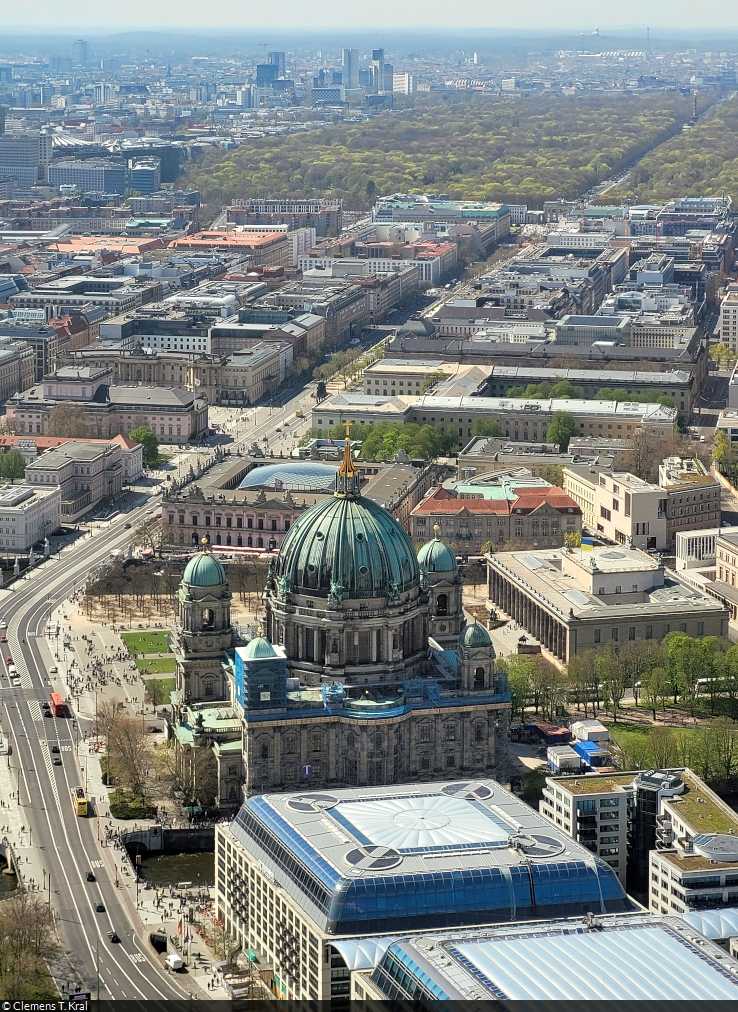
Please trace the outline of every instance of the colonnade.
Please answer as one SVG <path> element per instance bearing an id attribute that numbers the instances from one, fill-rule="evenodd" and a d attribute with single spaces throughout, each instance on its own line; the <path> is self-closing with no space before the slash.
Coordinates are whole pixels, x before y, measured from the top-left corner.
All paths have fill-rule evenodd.
<path id="1" fill-rule="evenodd" d="M 505 577 L 490 566 L 489 573 L 489 596 L 503 611 L 522 626 L 556 657 L 563 661 L 567 660 L 568 627 L 533 599 L 521 588 L 516 586 L 512 579 Z"/>

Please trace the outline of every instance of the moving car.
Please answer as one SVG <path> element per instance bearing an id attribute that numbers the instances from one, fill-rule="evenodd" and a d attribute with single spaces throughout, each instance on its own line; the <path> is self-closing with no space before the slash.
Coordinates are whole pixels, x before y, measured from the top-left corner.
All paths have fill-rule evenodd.
<path id="1" fill-rule="evenodd" d="M 86 880 L 89 882 L 95 882 L 96 878 L 93 872 L 92 871 L 88 871 L 86 875 Z"/>
<path id="2" fill-rule="evenodd" d="M 100 913 L 104 913 L 105 912 L 105 908 L 102 902 L 98 902 L 95 904 L 95 908 L 96 912 Z"/>
<path id="3" fill-rule="evenodd" d="M 59 754 L 60 750 L 58 745 L 53 745 L 52 744 L 50 752 L 54 754 Z"/>
<path id="4" fill-rule="evenodd" d="M 7 642 L 7 637 L 4 633 L 1 637 L 0 635 L 0 642 L 5 643 Z"/>
<path id="5" fill-rule="evenodd" d="M 119 943 L 120 939 L 118 935 L 115 931 L 113 931 L 109 933 L 109 939 L 111 943 Z"/>
<path id="6" fill-rule="evenodd" d="M 53 760 L 53 765 L 57 766 L 61 766 L 62 764 L 62 760 L 58 757 Z"/>

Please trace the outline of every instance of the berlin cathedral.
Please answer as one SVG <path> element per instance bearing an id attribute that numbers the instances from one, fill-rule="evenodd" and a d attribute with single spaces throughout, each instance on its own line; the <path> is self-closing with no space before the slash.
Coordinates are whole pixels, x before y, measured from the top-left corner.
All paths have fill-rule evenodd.
<path id="1" fill-rule="evenodd" d="M 495 671 L 495 653 L 487 628 L 464 617 L 461 578 L 454 552 L 436 536 L 415 551 L 408 535 L 388 511 L 360 494 L 360 477 L 347 442 L 336 480 L 335 494 L 313 505 L 291 526 L 276 557 L 271 560 L 263 596 L 264 626 L 252 640 L 239 646 L 230 622 L 230 588 L 222 565 L 206 545 L 186 566 L 176 601 L 172 645 L 177 664 L 177 744 L 184 750 L 206 746 L 212 754 L 212 805 L 233 813 L 245 797 L 255 793 L 415 782 L 464 777 L 506 781 L 510 699 L 505 672 Z"/>

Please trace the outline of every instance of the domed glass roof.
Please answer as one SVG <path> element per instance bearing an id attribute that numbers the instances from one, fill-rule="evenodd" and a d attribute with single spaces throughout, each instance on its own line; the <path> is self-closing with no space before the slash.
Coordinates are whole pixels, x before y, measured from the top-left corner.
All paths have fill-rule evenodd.
<path id="1" fill-rule="evenodd" d="M 276 657 L 276 652 L 270 642 L 261 636 L 257 636 L 248 642 L 245 648 L 245 656 L 249 659 L 261 659 Z"/>
<path id="2" fill-rule="evenodd" d="M 182 582 L 197 587 L 211 587 L 225 584 L 227 580 L 223 566 L 217 558 L 209 552 L 201 551 L 190 560 L 185 569 Z"/>
<path id="3" fill-rule="evenodd" d="M 335 486 L 337 468 L 328 464 L 313 462 L 290 462 L 254 467 L 244 478 L 238 488 L 245 489 L 261 488 L 275 490 L 312 491 L 332 491 Z"/>
<path id="4" fill-rule="evenodd" d="M 389 513 L 376 503 L 357 495 L 338 495 L 313 505 L 292 526 L 283 541 L 277 563 L 277 577 L 285 579 L 285 589 L 326 597 L 332 590 L 341 597 L 365 599 L 391 597 L 419 585 L 419 568 L 410 538 Z"/>
<path id="5" fill-rule="evenodd" d="M 418 553 L 418 561 L 421 569 L 431 573 L 456 572 L 458 568 L 454 551 L 440 539 L 438 531 L 436 529 L 435 537 L 421 547 Z"/>
<path id="6" fill-rule="evenodd" d="M 489 633 L 485 627 L 475 621 L 463 629 L 459 637 L 459 642 L 460 646 L 472 649 L 486 647 L 490 647 L 492 643 Z"/>

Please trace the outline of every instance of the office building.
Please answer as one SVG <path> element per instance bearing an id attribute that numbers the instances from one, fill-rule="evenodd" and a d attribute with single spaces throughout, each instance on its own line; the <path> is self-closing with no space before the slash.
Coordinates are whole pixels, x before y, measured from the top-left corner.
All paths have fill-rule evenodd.
<path id="1" fill-rule="evenodd" d="M 232 938 L 265 965 L 273 966 L 275 993 L 285 998 L 348 999 L 352 961 L 348 951 L 356 949 L 356 936 L 385 936 L 397 933 L 570 916 L 627 912 L 633 908 L 612 870 L 493 780 L 482 779 L 398 785 L 318 794 L 309 790 L 291 794 L 255 796 L 247 800 L 232 823 L 216 825 L 216 908 Z"/>
<path id="2" fill-rule="evenodd" d="M 355 48 L 344 48 L 342 51 L 342 81 L 345 88 L 351 90 L 359 89 L 359 51 Z"/>
<path id="3" fill-rule="evenodd" d="M 345 279 L 318 279 L 310 277 L 300 281 L 288 282 L 275 291 L 259 299 L 257 307 L 300 311 L 323 317 L 325 321 L 325 341 L 343 343 L 360 334 L 369 318 L 369 300 L 366 288 Z"/>
<path id="4" fill-rule="evenodd" d="M 648 856 L 648 907 L 654 913 L 685 913 L 738 905 L 738 816 L 730 807 L 689 770 L 671 773 L 668 784 L 659 785 L 659 770 L 638 776 L 636 786 L 642 781 L 654 814 L 656 841 Z"/>
<path id="5" fill-rule="evenodd" d="M 139 279 L 125 276 L 111 278 L 71 275 L 40 284 L 29 290 L 11 296 L 10 303 L 13 310 L 42 310 L 45 321 L 56 317 L 100 309 L 111 315 L 129 312 L 149 302 L 160 301 L 162 294 L 162 284 L 160 280 Z"/>
<path id="6" fill-rule="evenodd" d="M 719 340 L 734 351 L 738 351 L 738 284 L 728 284 L 720 305 L 720 315 L 717 328 L 719 335 Z M 734 397 L 735 404 L 729 400 L 729 407 L 738 406 L 738 398 Z"/>
<path id="7" fill-rule="evenodd" d="M 49 185 L 58 189 L 62 186 L 73 186 L 83 192 L 93 192 L 123 195 L 127 187 L 127 167 L 124 161 L 86 159 L 84 160 L 58 160 L 50 164 L 48 169 Z"/>
<path id="8" fill-rule="evenodd" d="M 608 918 L 594 911 L 582 920 L 556 920 L 478 930 L 436 932 L 399 938 L 363 939 L 336 945 L 348 966 L 353 966 L 351 997 L 356 1000 L 409 1000 L 421 1004 L 452 1002 L 548 1001 L 552 1003 L 619 1001 L 735 1000 L 738 995 L 738 962 L 680 917 L 653 917 L 642 913 Z"/>
<path id="9" fill-rule="evenodd" d="M 27 485 L 0 485 L 0 554 L 10 555 L 27 551 L 50 536 L 60 526 L 62 515 L 61 491 L 56 487 L 36 488 L 31 483 L 32 479 L 26 477 Z"/>
<path id="10" fill-rule="evenodd" d="M 57 448 L 47 450 L 26 467 L 26 479 L 31 487 L 54 485 L 60 490 L 62 516 L 65 522 L 72 522 L 102 502 L 113 502 L 122 492 L 124 476 L 122 446 L 116 442 L 104 443 L 69 440 Z"/>
<path id="11" fill-rule="evenodd" d="M 498 240 L 510 232 L 510 215 L 508 205 L 492 202 L 456 201 L 417 195 L 394 195 L 391 197 L 381 198 L 376 202 L 372 211 L 372 220 L 376 223 L 401 222 L 432 222 L 461 223 L 473 221 L 496 223 Z"/>
<path id="12" fill-rule="evenodd" d="M 659 484 L 646 482 L 627 472 L 612 472 L 607 474 L 581 466 L 573 465 L 564 469 L 564 489 L 582 508 L 584 525 L 591 533 L 598 532 L 610 541 L 647 550 L 665 550 L 673 547 L 677 533 L 719 523 L 721 518 L 721 486 L 698 461 L 667 458 L 659 467 Z"/>
<path id="13" fill-rule="evenodd" d="M 298 199 L 274 199 L 240 198 L 233 201 L 227 210 L 227 223 L 235 225 L 274 225 L 285 224 L 289 226 L 290 230 L 302 228 L 314 228 L 317 236 L 321 237 L 327 234 L 338 236 L 342 230 L 342 201 L 320 198 Z"/>
<path id="14" fill-rule="evenodd" d="M 11 178 L 17 188 L 27 189 L 45 181 L 51 157 L 52 134 L 43 130 L 32 133 L 0 133 L 0 176 Z"/>
<path id="15" fill-rule="evenodd" d="M 264 266 L 288 266 L 290 258 L 291 248 L 286 235 L 280 232 L 230 229 L 211 229 L 190 234 L 174 240 L 168 244 L 168 249 L 201 252 L 209 250 L 243 254 L 250 262 Z"/>
<path id="16" fill-rule="evenodd" d="M 74 66 L 86 66 L 88 62 L 88 44 L 85 40 L 79 39 L 73 43 L 73 54 L 72 58 Z"/>
<path id="17" fill-rule="evenodd" d="M 682 631 L 693 637 L 728 636 L 729 611 L 724 604 L 665 570 L 661 561 L 639 550 L 620 545 L 595 547 L 591 551 L 556 549 L 487 555 L 489 600 L 524 627 L 562 662 L 607 642 L 622 643 L 638 640 L 660 640 L 671 631 Z"/>
<path id="18" fill-rule="evenodd" d="M 406 73 L 393 73 L 393 92 L 401 94 L 410 95 L 415 93 L 415 75 Z"/>

